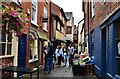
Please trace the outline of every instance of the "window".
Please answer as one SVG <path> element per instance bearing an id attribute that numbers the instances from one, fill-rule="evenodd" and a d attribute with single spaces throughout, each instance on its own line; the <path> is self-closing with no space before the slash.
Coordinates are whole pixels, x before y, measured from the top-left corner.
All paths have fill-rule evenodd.
<path id="1" fill-rule="evenodd" d="M 20 6 L 22 6 L 21 0 L 9 0 L 10 2 L 14 2 Z"/>
<path id="2" fill-rule="evenodd" d="M 47 18 L 47 9 L 44 5 L 44 18 Z M 43 30 L 47 31 L 47 22 L 44 22 L 43 25 Z"/>
<path id="3" fill-rule="evenodd" d="M 103 5 L 106 1 L 107 0 L 102 0 Z"/>
<path id="4" fill-rule="evenodd" d="M 21 7 L 22 3 L 21 5 L 21 0 L 17 0 L 18 3 Z"/>
<path id="5" fill-rule="evenodd" d="M 48 0 L 45 1 L 48 3 Z"/>
<path id="6" fill-rule="evenodd" d="M 63 26 L 61 32 L 64 33 L 64 28 Z"/>
<path id="7" fill-rule="evenodd" d="M 30 58 L 29 62 L 33 62 L 37 60 L 38 60 L 38 40 L 36 39 L 37 40 L 31 39 L 30 42 Z"/>
<path id="8" fill-rule="evenodd" d="M 91 0 L 91 17 L 92 19 L 95 15 L 94 10 L 94 5 L 95 7 L 94 2 L 94 0 Z"/>
<path id="9" fill-rule="evenodd" d="M 60 23 L 57 19 L 57 26 L 56 27 L 58 31 L 59 29 L 59 32 L 61 28 Z"/>
<path id="10" fill-rule="evenodd" d="M 116 45 L 117 49 L 116 47 L 117 51 L 116 59 L 117 63 L 117 75 L 119 75 L 120 77 L 120 21 L 119 19 L 116 23 Z"/>
<path id="11" fill-rule="evenodd" d="M 8 35 L 4 33 L 2 29 L 0 27 L 0 56 L 11 55 L 12 43 L 12 33 L 8 34 Z"/>
<path id="12" fill-rule="evenodd" d="M 38 26 L 37 23 L 37 0 L 32 0 L 32 13 L 31 17 L 32 15 L 31 22 L 32 23 L 37 26 Z"/>
<path id="13" fill-rule="evenodd" d="M 72 34 L 72 27 L 71 26 L 67 26 L 66 29 L 66 31 L 67 29 L 66 34 Z"/>

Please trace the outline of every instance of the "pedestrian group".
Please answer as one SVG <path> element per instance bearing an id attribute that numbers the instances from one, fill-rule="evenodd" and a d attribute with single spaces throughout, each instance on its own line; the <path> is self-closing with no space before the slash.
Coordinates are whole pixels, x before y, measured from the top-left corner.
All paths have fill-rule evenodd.
<path id="1" fill-rule="evenodd" d="M 53 68 L 54 68 L 54 64 L 56 64 L 59 68 L 63 62 L 64 65 L 63 66 L 64 68 L 67 64 L 67 61 L 69 61 L 69 66 L 73 65 L 72 64 L 73 58 L 74 58 L 74 54 L 77 53 L 77 49 L 75 49 L 75 47 L 71 44 L 68 45 L 70 46 L 64 46 L 62 47 L 61 45 L 57 45 L 55 50 L 55 47 L 54 47 L 52 42 L 47 42 L 49 43 L 45 42 L 44 46 L 44 50 L 45 58 L 44 57 L 45 61 L 44 68 L 45 73 L 50 73 Z"/>

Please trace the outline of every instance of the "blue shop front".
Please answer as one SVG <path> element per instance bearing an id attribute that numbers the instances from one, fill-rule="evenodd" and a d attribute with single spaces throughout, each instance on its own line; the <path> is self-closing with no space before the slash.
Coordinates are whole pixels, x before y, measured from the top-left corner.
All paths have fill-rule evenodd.
<path id="1" fill-rule="evenodd" d="M 98 26 L 96 26 L 96 28 L 89 33 L 90 38 L 89 36 L 89 38 L 90 54 L 92 56 L 94 56 L 94 67 L 95 73 L 98 77 L 103 78 L 111 79 L 115 78 L 116 79 L 120 79 L 120 11 L 119 9 L 117 10 L 113 13 L 103 22 Z M 93 35 L 94 33 L 94 37 Z"/>

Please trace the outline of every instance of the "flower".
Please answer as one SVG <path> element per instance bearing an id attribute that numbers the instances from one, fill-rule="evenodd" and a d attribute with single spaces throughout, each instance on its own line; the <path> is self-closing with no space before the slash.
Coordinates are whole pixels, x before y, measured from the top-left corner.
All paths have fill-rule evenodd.
<path id="1" fill-rule="evenodd" d="M 6 5 L 2 4 L 0 7 L 0 11 L 2 12 L 1 16 L 2 20 L 2 22 L 0 22 L 0 27 L 2 27 L 2 29 L 5 33 L 9 33 L 14 32 L 15 35 L 19 37 L 20 36 L 21 36 L 24 31 L 23 32 L 23 27 L 27 27 L 28 29 L 28 24 L 27 26 L 28 23 L 27 22 L 29 21 L 25 14 L 21 13 L 21 10 L 13 10 L 13 8 L 8 5 Z"/>
<path id="2" fill-rule="evenodd" d="M 9 18 L 6 18 L 6 20 L 9 20 Z"/>
<path id="3" fill-rule="evenodd" d="M 2 24 L 0 24 L 0 27 L 5 26 Z"/>

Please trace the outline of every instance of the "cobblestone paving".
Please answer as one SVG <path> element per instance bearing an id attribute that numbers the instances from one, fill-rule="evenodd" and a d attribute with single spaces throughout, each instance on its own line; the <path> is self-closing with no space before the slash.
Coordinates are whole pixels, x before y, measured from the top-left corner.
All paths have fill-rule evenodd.
<path id="1" fill-rule="evenodd" d="M 55 68 L 51 71 L 52 72 L 47 74 L 45 73 L 43 68 L 40 69 L 40 76 L 39 74 L 40 78 L 39 79 L 98 79 L 95 75 L 87 76 L 74 76 L 72 71 L 72 67 L 67 67 L 69 66 L 65 67 L 60 66 L 62 67 L 55 66 Z M 36 74 L 38 73 L 34 73 L 33 76 L 34 78 L 32 79 L 37 79 L 36 77 L 38 76 Z M 21 78 L 22 79 L 29 79 L 29 75 L 25 76 L 27 77 Z"/>

